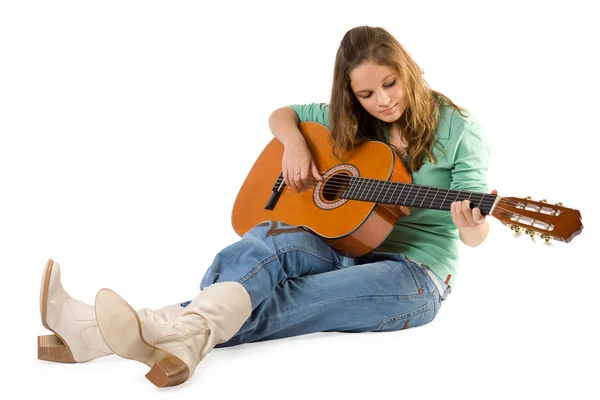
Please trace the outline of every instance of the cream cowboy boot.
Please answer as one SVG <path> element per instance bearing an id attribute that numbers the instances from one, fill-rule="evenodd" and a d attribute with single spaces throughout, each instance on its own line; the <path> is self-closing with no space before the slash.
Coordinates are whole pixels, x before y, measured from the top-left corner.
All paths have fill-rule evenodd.
<path id="1" fill-rule="evenodd" d="M 50 259 L 45 266 L 40 293 L 40 311 L 43 326 L 54 333 L 53 335 L 38 336 L 38 359 L 48 361 L 67 363 L 84 362 L 112 354 L 111 350 L 104 343 L 97 326 L 94 307 L 71 297 L 63 289 L 60 278 L 60 268 L 59 264 Z M 186 310 L 177 303 L 158 310 L 141 309 L 137 312 L 142 316 L 160 321 L 171 320 L 182 314 Z"/>
<path id="2" fill-rule="evenodd" d="M 102 289 L 97 293 L 95 306 L 96 316 L 101 334 L 109 348 L 117 355 L 144 363 L 152 368 L 145 376 L 158 387 L 179 385 L 192 376 L 197 365 L 217 344 L 225 342 L 235 335 L 252 312 L 250 296 L 242 285 L 236 282 L 222 282 L 213 284 L 203 289 L 189 305 L 181 316 L 168 322 L 161 322 L 139 315 L 116 293 L 108 289 Z"/>

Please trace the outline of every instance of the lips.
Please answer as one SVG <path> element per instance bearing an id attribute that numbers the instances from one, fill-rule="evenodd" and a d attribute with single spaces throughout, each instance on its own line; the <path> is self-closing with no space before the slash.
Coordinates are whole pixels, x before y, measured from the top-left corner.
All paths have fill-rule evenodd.
<path id="1" fill-rule="evenodd" d="M 391 107 L 380 112 L 385 113 L 390 113 L 397 104 L 396 104 Z"/>

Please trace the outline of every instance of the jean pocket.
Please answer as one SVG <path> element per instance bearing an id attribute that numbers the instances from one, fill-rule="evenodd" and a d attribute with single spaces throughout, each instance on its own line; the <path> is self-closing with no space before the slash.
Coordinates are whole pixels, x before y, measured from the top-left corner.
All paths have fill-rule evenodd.
<path id="1" fill-rule="evenodd" d="M 450 294 L 450 289 L 449 285 L 436 275 L 427 265 L 411 260 L 407 259 L 407 262 L 409 262 L 414 266 L 418 267 L 424 274 L 434 287 L 441 301 L 445 300 L 448 294 Z"/>
<path id="2" fill-rule="evenodd" d="M 405 329 L 418 326 L 422 324 L 425 313 L 431 309 L 431 305 L 429 302 L 424 305 L 412 311 L 396 316 L 395 316 L 382 320 L 378 327 L 377 326 L 376 331 L 393 331 Z"/>

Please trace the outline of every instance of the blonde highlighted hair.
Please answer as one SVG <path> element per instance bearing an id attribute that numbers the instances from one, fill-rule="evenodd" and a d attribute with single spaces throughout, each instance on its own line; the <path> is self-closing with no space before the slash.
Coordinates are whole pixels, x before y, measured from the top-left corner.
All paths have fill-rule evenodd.
<path id="1" fill-rule="evenodd" d="M 454 104 L 451 100 L 442 94 L 431 89 L 423 77 L 421 69 L 394 37 L 384 29 L 377 27 L 361 26 L 349 30 L 344 36 L 336 53 L 331 99 L 328 107 L 334 151 L 339 158 L 343 158 L 344 153 L 353 149 L 365 141 L 374 140 L 386 141 L 384 130 L 386 123 L 370 115 L 357 100 L 350 86 L 350 74 L 353 69 L 366 62 L 388 66 L 395 70 L 404 87 L 406 99 L 406 108 L 400 119 L 396 121 L 407 142 L 408 164 L 413 171 L 418 171 L 427 157 L 431 162 L 435 162 L 433 150 L 441 103 L 446 103 L 462 113 L 463 109 Z"/>

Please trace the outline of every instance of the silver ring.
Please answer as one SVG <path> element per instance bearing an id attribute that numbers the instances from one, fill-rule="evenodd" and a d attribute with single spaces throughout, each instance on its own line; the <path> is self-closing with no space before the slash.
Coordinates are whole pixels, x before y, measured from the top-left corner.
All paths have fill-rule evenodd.
<path id="1" fill-rule="evenodd" d="M 294 172 L 294 175 L 300 175 L 300 173 L 298 172 Z"/>

